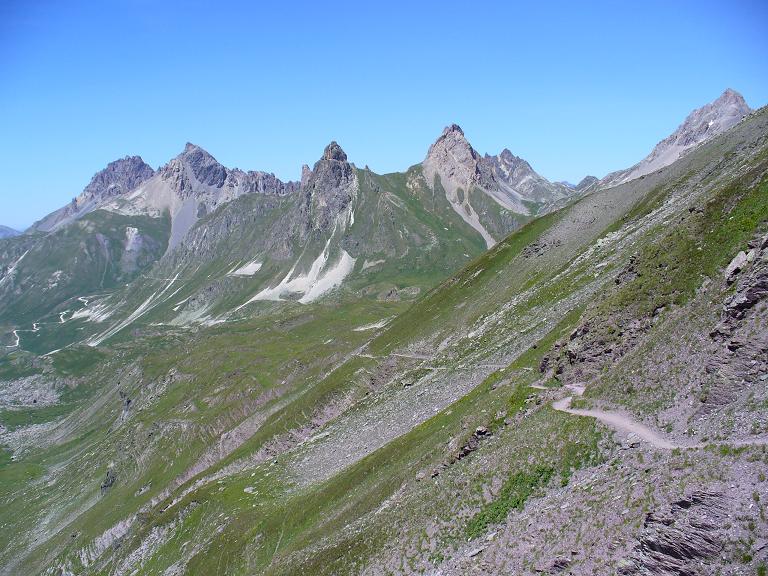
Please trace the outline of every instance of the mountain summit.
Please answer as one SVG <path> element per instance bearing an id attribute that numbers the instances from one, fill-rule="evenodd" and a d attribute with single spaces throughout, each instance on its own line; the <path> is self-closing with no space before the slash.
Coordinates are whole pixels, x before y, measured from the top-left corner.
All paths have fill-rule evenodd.
<path id="1" fill-rule="evenodd" d="M 529 203 L 546 203 L 566 197 L 571 192 L 567 186 L 550 182 L 535 172 L 528 162 L 514 155 L 507 149 L 494 156 L 480 156 L 467 140 L 462 129 L 456 124 L 452 124 L 444 129 L 440 137 L 430 146 L 427 156 L 421 165 L 428 185 L 432 186 L 438 178 L 448 200 L 459 215 L 482 235 L 489 247 L 495 244 L 496 240 L 489 230 L 484 226 L 478 213 L 479 206 L 473 206 L 471 196 L 475 195 L 474 203 L 480 203 L 482 199 L 477 197 L 477 192 L 491 199 L 502 208 L 518 214 L 530 215 Z"/>
<path id="2" fill-rule="evenodd" d="M 109 163 L 105 168 L 95 174 L 79 196 L 73 199 L 71 203 L 50 214 L 32 226 L 30 231 L 50 232 L 96 209 L 106 202 L 133 190 L 139 185 L 153 176 L 155 172 L 140 156 L 127 156 Z"/>
<path id="3" fill-rule="evenodd" d="M 636 165 L 628 169 L 610 174 L 603 179 L 602 184 L 612 185 L 628 181 L 648 174 L 671 164 L 697 145 L 731 128 L 752 111 L 740 93 L 728 88 L 717 99 L 691 112 L 680 126 L 669 136 L 657 144 L 649 155 Z"/>

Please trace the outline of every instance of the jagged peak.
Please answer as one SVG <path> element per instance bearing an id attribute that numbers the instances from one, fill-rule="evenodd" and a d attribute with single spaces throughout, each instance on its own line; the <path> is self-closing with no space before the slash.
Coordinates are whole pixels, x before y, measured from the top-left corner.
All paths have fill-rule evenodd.
<path id="1" fill-rule="evenodd" d="M 182 153 L 177 156 L 166 168 L 166 173 L 170 167 L 171 173 L 177 169 L 173 167 L 175 161 L 187 166 L 191 171 L 195 178 L 201 183 L 215 187 L 221 187 L 226 179 L 227 169 L 221 164 L 211 154 L 201 147 L 193 143 L 187 142 Z"/>
<path id="2" fill-rule="evenodd" d="M 522 161 L 528 164 L 527 162 L 520 157 L 512 153 L 508 148 L 504 148 L 498 156 L 503 160 L 509 162 L 518 162 Z"/>
<path id="3" fill-rule="evenodd" d="M 207 160 L 212 160 L 218 163 L 218 161 L 206 150 L 200 146 L 190 142 L 187 142 L 182 153 L 178 157 L 183 159 L 194 158 L 192 157 L 204 158 Z"/>
<path id="4" fill-rule="evenodd" d="M 713 102 L 713 104 L 724 103 L 737 103 L 745 107 L 749 108 L 742 94 L 735 90 L 731 88 L 726 88 L 724 92 Z"/>
<path id="5" fill-rule="evenodd" d="M 308 165 L 304 164 L 302 167 L 300 183 L 303 188 L 307 183 L 312 175 L 312 171 Z"/>
<path id="6" fill-rule="evenodd" d="M 106 167 L 95 174 L 89 183 L 84 189 L 80 199 L 96 197 L 108 191 L 117 189 L 117 193 L 129 191 L 145 180 L 154 175 L 154 170 L 137 155 L 120 158 L 109 163 Z"/>
<path id="7" fill-rule="evenodd" d="M 443 129 L 442 137 L 450 134 L 455 133 L 465 137 L 463 130 L 458 124 L 453 123 Z"/>
<path id="8" fill-rule="evenodd" d="M 323 160 L 334 160 L 343 162 L 347 162 L 347 155 L 336 141 L 333 141 L 327 145 L 324 150 L 323 155 Z"/>
<path id="9" fill-rule="evenodd" d="M 468 142 L 463 131 L 459 125 L 452 124 L 444 128 L 441 134 L 437 139 L 430 147 L 427 154 L 427 162 L 437 157 L 441 157 L 440 164 L 450 160 L 451 156 L 461 163 L 466 164 L 467 162 L 476 163 L 480 160 L 480 156 Z M 447 158 L 446 151 L 451 151 Z"/>

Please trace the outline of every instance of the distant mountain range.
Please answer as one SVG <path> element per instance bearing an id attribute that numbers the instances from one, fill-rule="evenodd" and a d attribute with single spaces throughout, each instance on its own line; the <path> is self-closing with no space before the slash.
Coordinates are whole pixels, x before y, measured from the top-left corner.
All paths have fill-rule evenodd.
<path id="1" fill-rule="evenodd" d="M 74 299 L 88 297 L 93 303 L 80 333 L 96 343 L 115 335 L 141 317 L 182 325 L 223 321 L 259 303 L 294 300 L 305 304 L 341 287 L 343 293 L 397 299 L 414 297 L 530 220 L 547 213 L 590 191 L 642 176 L 671 163 L 687 151 L 738 122 L 749 110 L 741 96 L 729 89 L 715 101 L 692 113 L 678 130 L 658 144 L 650 156 L 633 167 L 599 180 L 589 175 L 576 186 L 551 182 L 535 172 L 528 162 L 506 150 L 496 155 L 479 155 L 456 124 L 448 126 L 427 151 L 426 158 L 403 173 L 379 174 L 353 165 L 337 142 L 330 143 L 312 169 L 304 165 L 300 182 L 283 182 L 271 173 L 227 168 L 199 146 L 189 143 L 179 155 L 156 171 L 136 155 L 111 162 L 67 205 L 38 221 L 24 234 L 0 246 L 0 321 L 19 323 L 72 311 Z"/>
<path id="2" fill-rule="evenodd" d="M 18 231 L 6 226 L 0 225 L 0 239 L 8 238 L 19 235 L 21 232 Z"/>

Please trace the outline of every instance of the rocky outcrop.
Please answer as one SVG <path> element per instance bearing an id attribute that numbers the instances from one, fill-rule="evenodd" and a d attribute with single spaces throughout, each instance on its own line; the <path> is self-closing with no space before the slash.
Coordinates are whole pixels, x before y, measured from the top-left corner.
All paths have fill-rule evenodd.
<path id="1" fill-rule="evenodd" d="M 570 192 L 569 187 L 561 183 L 552 183 L 535 172 L 528 162 L 505 149 L 500 154 L 480 156 L 468 142 L 461 128 L 456 123 L 444 128 L 443 133 L 430 148 L 426 158 L 422 164 L 424 174 L 429 184 L 438 176 L 449 197 L 455 197 L 460 187 L 466 196 L 473 187 L 481 189 L 506 208 L 518 210 L 523 213 L 527 213 L 527 209 L 521 201 L 540 202 L 547 202 L 566 197 Z"/>
<path id="2" fill-rule="evenodd" d="M 108 164 L 106 168 L 95 175 L 77 199 L 78 204 L 94 199 L 99 201 L 125 193 L 134 189 L 140 184 L 154 175 L 154 170 L 142 160 L 140 156 L 127 156 Z"/>
<path id="3" fill-rule="evenodd" d="M 706 372 L 712 382 L 703 397 L 702 407 L 697 411 L 698 416 L 706 415 L 736 400 L 744 387 L 764 379 L 768 373 L 768 333 L 758 328 L 765 320 L 766 311 L 758 305 L 768 299 L 768 234 L 750 241 L 746 251 L 740 251 L 725 270 L 725 284 L 736 284 L 736 291 L 723 302 L 720 322 L 709 335 L 719 348 L 707 361 Z"/>
<path id="4" fill-rule="evenodd" d="M 723 524 L 728 516 L 723 494 L 698 491 L 663 508 L 648 513 L 632 555 L 620 568 L 619 573 L 624 576 L 695 576 L 700 573 L 700 562 L 715 556 L 724 548 L 725 536 L 722 532 Z"/>
<path id="5" fill-rule="evenodd" d="M 334 140 L 325 149 L 321 158 L 315 165 L 311 172 L 302 174 L 303 185 L 301 189 L 306 216 L 306 225 L 310 231 L 319 232 L 330 231 L 338 215 L 347 208 L 357 194 L 359 188 L 355 169 L 347 160 L 346 154 Z"/>

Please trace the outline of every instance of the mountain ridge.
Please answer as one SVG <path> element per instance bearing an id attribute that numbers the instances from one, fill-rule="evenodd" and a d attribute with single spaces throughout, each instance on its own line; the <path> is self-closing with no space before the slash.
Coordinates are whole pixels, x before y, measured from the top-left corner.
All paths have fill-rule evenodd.
<path id="1" fill-rule="evenodd" d="M 727 130 L 739 122 L 752 111 L 741 94 L 728 87 L 718 98 L 691 112 L 677 129 L 658 143 L 648 156 L 630 168 L 611 173 L 600 180 L 601 186 L 613 185 L 644 176 L 669 165 L 699 144 Z"/>

